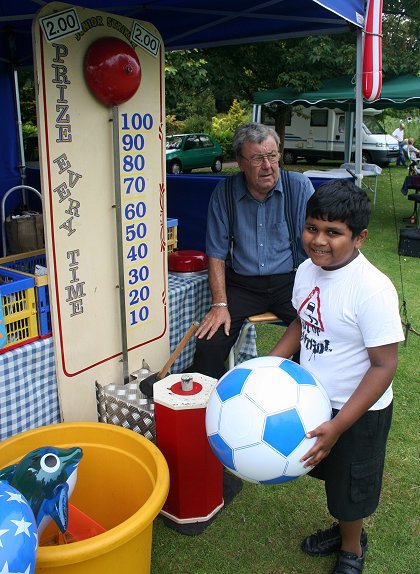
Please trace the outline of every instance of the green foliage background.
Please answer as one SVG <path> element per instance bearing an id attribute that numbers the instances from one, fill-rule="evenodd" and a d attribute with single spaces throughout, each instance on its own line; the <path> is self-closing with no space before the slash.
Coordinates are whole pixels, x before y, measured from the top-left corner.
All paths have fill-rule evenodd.
<path id="1" fill-rule="evenodd" d="M 166 57 L 166 95 L 167 113 L 183 122 L 188 117 L 195 117 L 188 123 L 189 131 L 201 130 L 203 120 L 212 111 L 208 101 L 212 102 L 218 119 L 231 114 L 231 107 L 235 100 L 250 112 L 250 106 L 255 92 L 280 87 L 291 87 L 298 91 L 318 89 L 322 80 L 347 75 L 355 75 L 356 49 L 356 36 L 354 30 L 346 34 L 308 37 L 246 45 L 222 47 L 204 50 L 192 50 L 168 53 Z M 411 74 L 420 74 L 420 3 L 416 0 L 383 0 L 383 74 L 385 79 L 394 75 Z M 389 111 L 385 113 L 395 120 L 401 112 Z M 197 102 L 199 110 L 192 110 L 193 102 Z"/>

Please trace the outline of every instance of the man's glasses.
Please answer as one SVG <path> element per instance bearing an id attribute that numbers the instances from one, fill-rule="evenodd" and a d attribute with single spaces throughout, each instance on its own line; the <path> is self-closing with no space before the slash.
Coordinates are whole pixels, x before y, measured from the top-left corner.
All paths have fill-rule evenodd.
<path id="1" fill-rule="evenodd" d="M 251 165 L 256 167 L 261 166 L 264 160 L 266 159 L 268 160 L 270 164 L 274 164 L 278 162 L 279 157 L 279 153 L 277 152 L 271 152 L 267 154 L 252 156 L 251 158 L 247 158 L 243 156 L 240 156 L 244 159 L 250 162 Z"/>

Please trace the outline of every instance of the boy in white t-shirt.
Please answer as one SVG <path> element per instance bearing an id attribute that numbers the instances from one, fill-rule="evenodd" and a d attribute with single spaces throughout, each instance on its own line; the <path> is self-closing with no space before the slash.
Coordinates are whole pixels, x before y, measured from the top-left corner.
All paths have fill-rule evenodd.
<path id="1" fill-rule="evenodd" d="M 338 552 L 337 562 L 333 574 L 356 574 L 363 571 L 368 536 L 363 528 L 363 519 L 374 512 L 379 502 L 387 438 L 392 416 L 392 381 L 397 365 L 398 342 L 404 340 L 396 291 L 390 280 L 367 260 L 358 250 L 368 234 L 367 228 L 370 215 L 370 204 L 367 194 L 349 180 L 335 180 L 320 186 L 308 201 L 302 243 L 309 258 L 299 266 L 295 280 L 292 302 L 299 316 L 290 326 L 270 354 L 290 358 L 300 347 L 300 364 L 316 376 L 328 393 L 333 409 L 333 418 L 307 434 L 318 439 L 302 460 L 312 469 L 309 474 L 324 480 L 329 512 L 339 522 L 326 530 L 317 532 L 302 540 L 302 550 L 313 556 L 323 556 Z"/>

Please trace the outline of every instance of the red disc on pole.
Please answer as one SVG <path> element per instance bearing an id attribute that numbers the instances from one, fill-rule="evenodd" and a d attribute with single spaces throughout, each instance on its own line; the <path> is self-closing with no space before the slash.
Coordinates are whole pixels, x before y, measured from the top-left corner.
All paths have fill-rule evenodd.
<path id="1" fill-rule="evenodd" d="M 85 79 L 93 95 L 106 105 L 119 105 L 129 100 L 135 93 L 140 85 L 141 77 L 141 68 L 139 60 L 135 51 L 129 44 L 115 37 L 105 37 L 97 40 L 90 45 L 86 54 L 85 63 Z"/>

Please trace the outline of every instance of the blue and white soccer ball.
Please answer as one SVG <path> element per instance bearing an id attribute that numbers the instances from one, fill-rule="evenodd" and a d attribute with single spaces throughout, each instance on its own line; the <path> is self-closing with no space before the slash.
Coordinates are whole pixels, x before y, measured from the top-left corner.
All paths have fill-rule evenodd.
<path id="1" fill-rule="evenodd" d="M 206 429 L 209 442 L 214 452 L 224 466 L 234 474 L 250 482 L 264 484 L 274 484 L 288 481 L 310 472 L 299 460 L 315 443 L 316 438 L 308 439 L 305 434 L 331 418 L 332 413 L 330 401 L 323 387 L 306 369 L 291 361 L 283 358 L 267 356 L 249 360 L 238 365 L 223 376 L 210 395 L 206 412 Z"/>

